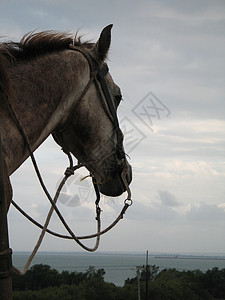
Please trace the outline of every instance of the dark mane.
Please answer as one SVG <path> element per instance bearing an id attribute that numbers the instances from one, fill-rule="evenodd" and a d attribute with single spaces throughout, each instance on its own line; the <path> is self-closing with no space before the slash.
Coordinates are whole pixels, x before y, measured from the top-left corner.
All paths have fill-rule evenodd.
<path id="1" fill-rule="evenodd" d="M 50 53 L 57 52 L 68 49 L 70 44 L 84 48 L 90 48 L 94 45 L 89 42 L 81 42 L 81 37 L 76 34 L 73 36 L 69 34 L 52 31 L 45 31 L 41 32 L 31 32 L 23 36 L 20 42 L 6 42 L 0 43 L 0 93 L 9 94 L 9 85 L 7 71 L 9 64 L 23 61 Z"/>
<path id="2" fill-rule="evenodd" d="M 6 95 L 8 96 L 9 94 L 9 87 L 8 74 L 7 70 L 8 60 L 11 56 L 8 50 L 0 44 L 0 96 L 5 94 Z"/>
<path id="3" fill-rule="evenodd" d="M 22 38 L 20 42 L 11 42 L 3 43 L 2 46 L 8 52 L 10 56 L 12 56 L 17 60 L 23 60 L 32 58 L 54 52 L 58 52 L 62 50 L 68 49 L 70 44 L 74 43 L 73 44 L 77 46 L 90 48 L 93 44 L 87 42 L 81 43 L 81 37 L 77 37 L 77 33 L 74 37 L 66 33 L 61 33 L 53 31 L 44 31 L 39 33 L 31 32 L 27 34 Z"/>

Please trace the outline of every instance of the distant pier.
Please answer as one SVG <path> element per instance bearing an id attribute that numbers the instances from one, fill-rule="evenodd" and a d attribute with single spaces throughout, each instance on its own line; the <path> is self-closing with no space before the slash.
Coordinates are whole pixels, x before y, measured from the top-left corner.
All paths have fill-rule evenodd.
<path id="1" fill-rule="evenodd" d="M 225 260 L 225 257 L 217 257 L 201 256 L 156 256 L 153 258 L 160 259 L 180 259 L 184 260 L 182 259 L 193 260 L 193 259 L 200 260 Z"/>

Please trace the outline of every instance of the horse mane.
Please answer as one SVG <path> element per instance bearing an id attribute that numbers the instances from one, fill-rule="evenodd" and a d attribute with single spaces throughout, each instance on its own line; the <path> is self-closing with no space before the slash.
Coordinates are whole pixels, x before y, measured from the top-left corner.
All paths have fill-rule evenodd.
<path id="1" fill-rule="evenodd" d="M 24 60 L 32 58 L 54 52 L 58 52 L 67 49 L 69 49 L 69 45 L 72 44 L 76 46 L 81 47 L 92 48 L 93 44 L 89 42 L 81 42 L 81 36 L 77 36 L 77 32 L 74 37 L 70 34 L 52 31 L 43 31 L 41 32 L 30 32 L 23 36 L 20 42 L 7 42 L 2 44 L 6 51 L 17 60 Z"/>
<path id="2" fill-rule="evenodd" d="M 1 95 L 1 94 L 9 96 L 9 84 L 7 68 L 7 58 L 9 58 L 11 56 L 7 49 L 0 44 L 0 97 Z"/>
<path id="3" fill-rule="evenodd" d="M 80 47 L 85 48 L 91 48 L 94 44 L 87 41 L 85 42 L 81 42 L 82 37 L 77 35 L 77 32 L 73 37 L 71 34 L 58 32 L 54 31 L 48 31 L 36 32 L 32 31 L 23 36 L 20 42 L 12 42 L 14 41 L 0 43 L 0 93 L 4 92 L 4 93 L 8 94 L 9 86 L 7 71 L 8 68 L 11 63 L 25 62 L 24 61 L 51 53 L 57 52 L 68 49 L 70 44 Z"/>

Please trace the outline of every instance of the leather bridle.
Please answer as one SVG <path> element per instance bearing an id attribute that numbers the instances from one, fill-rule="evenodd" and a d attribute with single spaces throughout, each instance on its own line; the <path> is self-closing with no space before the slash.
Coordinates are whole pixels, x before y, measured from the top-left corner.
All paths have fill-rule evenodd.
<path id="1" fill-rule="evenodd" d="M 68 153 L 69 151 L 65 141 L 62 135 L 62 132 L 65 128 L 71 121 L 71 119 L 91 85 L 92 81 L 94 83 L 103 109 L 113 125 L 113 129 L 116 133 L 117 139 L 115 150 L 117 157 L 121 162 L 125 161 L 125 153 L 123 147 L 123 134 L 120 128 L 116 112 L 116 108 L 114 100 L 113 100 L 105 79 L 105 77 L 109 70 L 107 64 L 104 62 L 100 68 L 100 65 L 90 53 L 84 49 L 70 44 L 69 49 L 75 51 L 80 52 L 87 59 L 90 69 L 90 78 L 88 82 L 80 96 L 71 110 L 66 122 L 65 122 L 61 128 L 57 129 L 53 132 L 53 136 L 56 141 L 61 145 L 64 152 Z"/>

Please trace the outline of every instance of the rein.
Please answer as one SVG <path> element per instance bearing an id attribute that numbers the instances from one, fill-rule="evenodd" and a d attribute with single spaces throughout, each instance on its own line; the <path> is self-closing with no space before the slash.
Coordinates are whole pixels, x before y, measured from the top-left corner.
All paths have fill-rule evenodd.
<path id="1" fill-rule="evenodd" d="M 90 79 L 77 101 L 70 113 L 69 117 L 64 126 L 67 125 L 93 81 L 94 81 L 96 88 L 101 100 L 101 103 L 106 113 L 114 125 L 117 135 L 117 141 L 116 150 L 99 160 L 91 161 L 83 163 L 79 163 L 75 166 L 73 166 L 73 161 L 70 154 L 64 146 L 63 150 L 67 155 L 69 159 L 70 165 L 65 172 L 65 175 L 58 187 L 54 199 L 51 197 L 45 185 L 40 172 L 30 144 L 27 136 L 20 121 L 11 105 L 8 97 L 6 102 L 9 110 L 24 140 L 40 183 L 45 193 L 51 204 L 51 208 L 50 209 L 44 225 L 39 224 L 26 213 L 12 200 L 12 204 L 28 219 L 42 230 L 37 243 L 30 256 L 22 272 L 13 266 L 13 270 L 20 275 L 24 275 L 28 269 L 31 262 L 39 248 L 46 232 L 58 237 L 68 239 L 73 239 L 83 248 L 88 251 L 93 252 L 98 248 L 100 240 L 100 236 L 112 229 L 123 217 L 128 207 L 132 205 L 131 192 L 127 182 L 126 176 L 128 172 L 128 165 L 125 159 L 125 154 L 122 145 L 122 135 L 113 103 L 106 83 L 104 78 L 108 71 L 108 67 L 105 63 L 102 69 L 99 69 L 99 65 L 89 53 L 75 46 L 70 46 L 70 49 L 76 51 L 80 52 L 87 58 L 90 68 L 91 74 Z M 128 194 L 126 199 L 124 202 L 124 206 L 115 221 L 101 232 L 101 221 L 100 219 L 101 209 L 99 205 L 100 199 L 100 194 L 96 182 L 93 176 L 92 180 L 96 195 L 96 202 L 95 200 L 96 210 L 97 233 L 84 236 L 76 236 L 70 228 L 64 219 L 56 205 L 61 190 L 69 177 L 79 168 L 95 162 L 102 161 L 106 159 L 110 156 L 116 152 L 123 164 L 123 170 L 121 176 Z M 60 234 L 50 230 L 47 228 L 54 210 L 57 214 L 62 223 L 70 235 L 69 236 Z M 85 239 L 89 239 L 91 238 L 96 238 L 95 246 L 91 249 L 79 241 Z M 108 107 L 105 107 L 103 94 L 107 103 Z"/>

